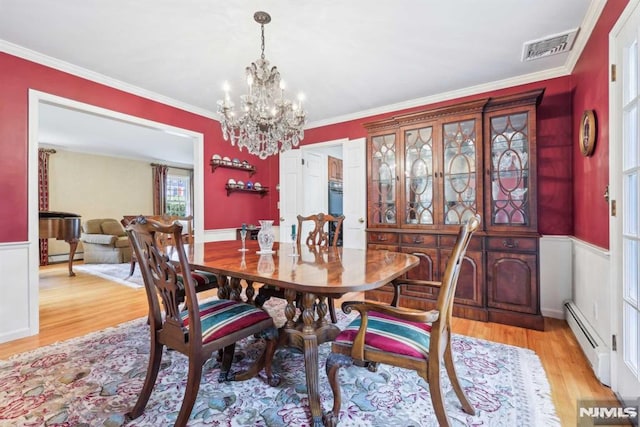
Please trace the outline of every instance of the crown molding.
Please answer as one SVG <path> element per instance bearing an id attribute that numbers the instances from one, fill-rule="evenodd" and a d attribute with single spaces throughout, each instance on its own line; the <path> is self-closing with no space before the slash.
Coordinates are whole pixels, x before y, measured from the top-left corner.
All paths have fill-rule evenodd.
<path id="1" fill-rule="evenodd" d="M 569 74 L 572 73 L 579 59 L 606 4 L 606 0 L 592 0 L 586 13 L 573 47 L 565 64 Z"/>
<path id="2" fill-rule="evenodd" d="M 477 94 L 564 76 L 571 74 L 606 3 L 606 0 L 593 0 L 582 23 L 578 37 L 565 65 L 552 69 L 460 89 L 429 96 L 414 99 L 308 123 L 304 129 L 308 130 L 320 127 L 421 106 Z M 217 114 L 212 111 L 191 105 L 174 99 L 69 63 L 0 39 L 0 51 L 64 72 L 158 102 L 189 112 L 218 121 Z"/>
<path id="3" fill-rule="evenodd" d="M 121 81 L 70 63 L 40 53 L 0 39 L 0 51 L 42 65 L 88 80 L 157 102 L 189 112 L 198 115 L 216 120 L 217 114 L 209 110 L 194 106 L 154 92 Z"/>
<path id="4" fill-rule="evenodd" d="M 332 118 L 308 123 L 305 129 L 311 129 L 343 122 L 360 119 L 375 115 L 388 113 L 443 101 L 511 87 L 543 80 L 570 75 L 574 69 L 608 0 L 592 0 L 586 13 L 574 45 L 567 58 L 565 65 L 552 69 L 480 85 L 474 86 L 421 98 L 410 100 Z"/>
<path id="5" fill-rule="evenodd" d="M 401 102 L 332 118 L 308 123 L 304 130 L 370 117 L 376 115 L 389 113 L 411 108 L 433 104 L 439 102 L 478 94 L 549 79 L 565 76 L 570 74 L 566 66 L 560 66 L 552 69 L 479 85 L 442 93 L 434 95 Z"/>

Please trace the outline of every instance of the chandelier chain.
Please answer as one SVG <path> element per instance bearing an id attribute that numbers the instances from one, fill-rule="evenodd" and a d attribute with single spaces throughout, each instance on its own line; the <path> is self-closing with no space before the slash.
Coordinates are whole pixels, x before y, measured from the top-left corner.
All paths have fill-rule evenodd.
<path id="1" fill-rule="evenodd" d="M 264 60 L 265 58 L 264 49 L 265 51 L 265 45 L 264 28 L 264 24 L 261 24 L 261 59 Z"/>

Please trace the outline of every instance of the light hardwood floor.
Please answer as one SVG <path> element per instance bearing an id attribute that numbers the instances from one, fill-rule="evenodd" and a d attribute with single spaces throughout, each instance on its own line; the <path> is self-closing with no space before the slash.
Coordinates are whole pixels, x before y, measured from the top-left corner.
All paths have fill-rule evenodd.
<path id="1" fill-rule="evenodd" d="M 147 307 L 144 289 L 133 289 L 77 271 L 77 277 L 69 278 L 66 273 L 66 264 L 55 264 L 40 269 L 40 331 L 38 335 L 0 344 L 0 360 L 12 355 L 92 332 L 146 315 Z M 565 321 L 545 318 L 545 331 L 537 331 L 491 323 L 487 323 L 455 318 L 454 323 L 454 332 L 460 334 L 532 349 L 539 355 L 551 386 L 553 401 L 563 426 L 575 426 L 577 418 L 576 399 L 615 399 L 610 389 L 601 385 L 594 375 L 587 361 Z M 216 291 L 208 291 L 214 296 Z"/>

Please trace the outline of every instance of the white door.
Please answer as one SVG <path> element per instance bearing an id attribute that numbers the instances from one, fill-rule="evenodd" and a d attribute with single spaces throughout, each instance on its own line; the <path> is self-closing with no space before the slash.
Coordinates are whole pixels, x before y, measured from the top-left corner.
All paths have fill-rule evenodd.
<path id="1" fill-rule="evenodd" d="M 303 200 L 303 204 L 298 214 L 305 216 L 328 211 L 328 176 L 327 155 L 307 150 L 303 147 L 302 152 L 303 164 L 302 163 Z M 309 221 L 305 221 L 301 230 L 302 241 L 313 230 L 314 224 Z"/>
<path id="2" fill-rule="evenodd" d="M 366 177 L 365 138 L 359 138 L 361 139 L 351 140 L 343 144 L 343 210 L 345 218 L 343 225 L 343 246 L 350 248 L 364 249 L 366 245 L 366 236 L 365 232 L 366 222 Z"/>
<path id="3" fill-rule="evenodd" d="M 610 86 L 610 192 L 612 203 L 616 203 L 616 212 L 610 216 L 611 267 L 611 280 L 613 295 L 613 308 L 616 318 L 612 328 L 617 338 L 617 350 L 613 352 L 612 369 L 612 388 L 628 403 L 634 403 L 640 392 L 640 186 L 640 48 L 640 9 L 637 1 L 632 1 L 627 7 L 621 18 L 612 31 L 611 59 L 618 69 L 617 81 Z"/>
<path id="4" fill-rule="evenodd" d="M 302 154 L 300 149 L 295 149 L 280 153 L 279 158 L 280 173 L 279 174 L 279 183 L 280 187 L 279 194 L 280 228 L 280 242 L 291 242 L 291 225 L 297 224 L 297 216 L 302 204 L 302 170 L 301 166 L 302 160 Z"/>

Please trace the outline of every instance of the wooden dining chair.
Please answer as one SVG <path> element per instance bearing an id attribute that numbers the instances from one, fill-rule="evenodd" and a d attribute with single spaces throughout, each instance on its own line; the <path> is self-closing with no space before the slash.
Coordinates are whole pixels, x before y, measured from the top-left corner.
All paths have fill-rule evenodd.
<path id="1" fill-rule="evenodd" d="M 297 217 L 298 223 L 296 239 L 296 243 L 299 248 L 302 243 L 303 227 L 304 222 L 313 222 L 313 227 L 304 239 L 304 243 L 307 245 L 321 248 L 334 247 L 338 246 L 339 239 L 339 235 L 345 216 L 337 216 L 321 213 L 306 216 L 298 215 Z M 256 305 L 262 306 L 270 297 L 284 298 L 284 290 L 274 286 L 266 285 L 261 287 L 256 298 Z M 328 309 L 332 323 L 337 323 L 334 299 L 328 296 L 327 301 Z"/>
<path id="2" fill-rule="evenodd" d="M 335 338 L 326 365 L 326 371 L 334 396 L 333 409 L 325 415 L 325 426 L 337 426 L 341 404 L 341 395 L 338 374 L 340 368 L 354 364 L 376 370 L 378 362 L 414 370 L 429 384 L 429 389 L 438 424 L 442 426 L 449 426 L 450 422 L 445 407 L 439 374 L 443 365 L 464 411 L 474 416 L 475 411 L 469 402 L 457 376 L 453 360 L 451 344 L 451 321 L 454 297 L 459 273 L 466 249 L 473 234 L 480 226 L 480 217 L 476 216 L 460 227 L 455 245 L 446 266 L 442 282 L 423 281 L 424 286 L 438 287 L 439 291 L 436 309 L 427 312 L 397 307 L 400 296 L 400 289 L 404 283 L 400 280 L 394 282 L 395 293 L 392 305 L 369 301 L 361 302 L 351 301 L 341 304 L 345 314 L 357 309 L 360 315 Z"/>
<path id="3" fill-rule="evenodd" d="M 149 308 L 150 341 L 151 345 L 147 374 L 142 389 L 135 405 L 126 415 L 133 420 L 142 414 L 149 399 L 159 371 L 164 347 L 178 351 L 189 358 L 186 388 L 175 426 L 186 426 L 197 396 L 204 364 L 216 351 L 221 359 L 221 368 L 218 381 L 244 380 L 253 377 L 264 368 L 268 383 L 273 386 L 279 384 L 279 377 L 272 373 L 271 365 L 277 342 L 278 332 L 270 315 L 265 311 L 247 303 L 221 299 L 198 301 L 195 284 L 184 248 L 182 233 L 182 225 L 178 222 L 166 224 L 143 217 L 139 217 L 128 224 L 126 230 L 133 245 L 143 276 Z M 241 373 L 230 373 L 236 341 L 255 335 L 267 341 L 264 352 L 252 367 Z M 169 236 L 173 239 L 179 262 L 171 262 L 158 243 L 160 235 Z M 185 296 L 186 308 L 181 310 L 178 296 L 183 292 Z"/>
<path id="4" fill-rule="evenodd" d="M 298 231 L 296 239 L 297 244 L 300 245 L 302 241 L 303 228 L 304 222 L 313 222 L 313 227 L 306 237 L 304 243 L 310 246 L 316 246 L 327 247 L 331 246 L 336 247 L 339 241 L 339 234 L 345 217 L 343 215 L 337 216 L 321 213 L 305 216 L 297 215 L 298 225 Z"/>
<path id="5" fill-rule="evenodd" d="M 305 216 L 297 215 L 298 225 L 298 231 L 296 241 L 297 245 L 301 244 L 304 223 L 310 221 L 314 223 L 314 228 L 310 231 L 305 239 L 305 243 L 310 246 L 331 247 L 337 247 L 341 228 L 345 219 L 344 215 L 337 216 L 321 213 Z M 334 300 L 332 297 L 327 297 L 327 303 L 331 320 L 333 323 L 337 323 L 337 318 Z"/>
<path id="6" fill-rule="evenodd" d="M 152 220 L 161 222 L 165 224 L 170 224 L 177 221 L 183 226 L 183 230 L 182 235 L 183 239 L 183 243 L 193 244 L 193 216 L 186 217 L 165 215 L 136 215 L 127 215 L 119 222 L 126 228 L 129 223 L 138 217 L 143 216 L 148 220 Z M 218 287 L 217 278 L 213 273 L 197 270 L 192 270 L 191 274 L 195 282 L 196 288 L 196 292 L 200 292 L 216 288 Z M 158 235 L 158 243 L 159 247 L 163 247 L 168 244 L 173 244 L 169 235 Z M 136 251 L 132 251 L 129 276 L 130 277 L 134 274 L 137 261 Z M 184 294 L 178 296 L 182 303 L 184 300 Z M 179 280 L 183 280 L 180 276 Z"/>

